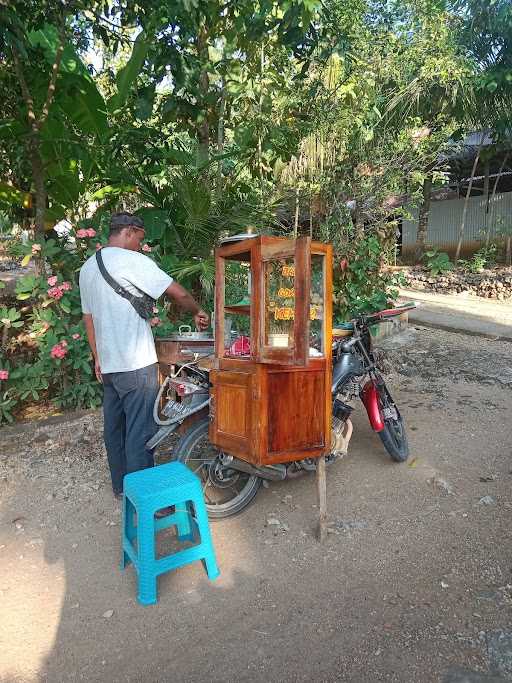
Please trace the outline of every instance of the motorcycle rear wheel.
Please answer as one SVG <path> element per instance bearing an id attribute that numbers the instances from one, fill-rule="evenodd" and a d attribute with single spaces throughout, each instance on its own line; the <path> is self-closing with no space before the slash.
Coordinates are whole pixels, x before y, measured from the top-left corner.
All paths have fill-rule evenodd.
<path id="1" fill-rule="evenodd" d="M 240 513 L 253 501 L 262 483 L 262 478 L 231 469 L 227 466 L 221 464 L 218 457 L 222 452 L 209 442 L 208 436 L 209 418 L 196 422 L 187 433 L 181 438 L 176 447 L 176 454 L 175 459 L 187 465 L 202 480 L 205 501 L 209 519 L 214 520 L 223 519 Z"/>
<path id="2" fill-rule="evenodd" d="M 409 456 L 409 447 L 403 419 L 387 387 L 384 384 L 378 387 L 378 401 L 384 424 L 384 430 L 377 432 L 386 450 L 392 459 L 396 462 L 405 462 Z M 386 417 L 383 410 L 390 406 L 396 413 L 396 419 L 393 417 Z"/>

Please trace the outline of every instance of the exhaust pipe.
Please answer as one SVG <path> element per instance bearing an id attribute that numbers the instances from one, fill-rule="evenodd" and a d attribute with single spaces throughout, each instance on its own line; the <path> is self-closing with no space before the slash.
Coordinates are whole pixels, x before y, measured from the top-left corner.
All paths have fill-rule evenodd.
<path id="1" fill-rule="evenodd" d="M 265 480 L 280 481 L 285 479 L 287 475 L 287 469 L 285 465 L 280 464 L 258 467 L 230 455 L 222 454 L 220 458 L 223 465 L 248 474 L 257 476 Z"/>

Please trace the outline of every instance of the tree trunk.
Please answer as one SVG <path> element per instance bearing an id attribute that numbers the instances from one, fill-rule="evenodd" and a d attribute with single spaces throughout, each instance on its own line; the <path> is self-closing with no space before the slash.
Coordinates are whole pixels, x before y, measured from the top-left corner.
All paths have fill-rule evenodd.
<path id="1" fill-rule="evenodd" d="M 260 186 L 260 229 L 263 228 L 264 204 L 264 187 L 263 170 L 262 147 L 262 119 L 263 97 L 263 87 L 262 83 L 265 69 L 265 55 L 264 44 L 262 43 L 260 47 L 260 81 L 259 85 L 260 89 L 258 101 L 258 139 L 257 144 L 258 170 Z"/>
<path id="2" fill-rule="evenodd" d="M 46 207 L 47 201 L 47 194 L 45 184 L 45 177 L 44 168 L 40 153 L 40 140 L 38 134 L 32 134 L 29 144 L 29 150 L 35 194 L 35 238 L 38 240 L 44 240 Z"/>
<path id="3" fill-rule="evenodd" d="M 490 183 L 490 162 L 486 161 L 484 169 L 484 180 L 483 193 L 485 206 L 484 223 L 484 232 L 486 236 L 486 247 L 489 242 L 489 232 L 490 228 L 489 215 L 490 205 L 489 201 L 490 197 L 489 195 Z"/>
<path id="4" fill-rule="evenodd" d="M 223 154 L 224 148 L 224 121 L 226 102 L 226 93 L 224 80 L 222 81 L 221 96 L 219 110 L 219 114 L 217 134 L 217 154 L 219 157 Z M 216 191 L 218 198 L 222 191 L 222 161 L 219 159 L 217 163 Z"/>
<path id="5" fill-rule="evenodd" d="M 28 141 L 28 154 L 30 159 L 35 193 L 35 238 L 41 241 L 44 239 L 47 202 L 46 180 L 43 160 L 41 154 L 41 141 L 40 132 L 48 117 L 54 98 L 61 61 L 64 49 L 64 25 L 59 32 L 59 43 L 57 47 L 55 57 L 43 107 L 39 118 L 36 114 L 33 98 L 26 81 L 20 55 L 16 47 L 12 47 L 12 53 L 15 69 L 24 101 L 27 107 L 27 116 L 31 131 Z M 44 260 L 38 256 L 35 260 L 36 273 L 40 275 L 44 268 Z"/>
<path id="6" fill-rule="evenodd" d="M 433 180 L 433 176 L 431 172 L 424 180 L 423 184 L 422 193 L 423 199 L 419 211 L 417 232 L 415 250 L 415 261 L 417 264 L 421 263 L 424 255 L 428 232 L 428 225 L 431 200 L 431 192 Z"/>
<path id="7" fill-rule="evenodd" d="M 299 189 L 297 185 L 295 192 L 295 206 L 294 229 L 294 236 L 296 239 L 298 235 L 299 213 Z"/>
<path id="8" fill-rule="evenodd" d="M 495 206 L 494 202 L 497 190 L 498 185 L 508 159 L 509 153 L 507 152 L 504 156 L 493 186 L 493 189 L 490 201 L 490 221 L 487 233 L 486 240 L 486 248 L 489 244 L 490 236 L 490 230 L 494 223 Z"/>
<path id="9" fill-rule="evenodd" d="M 512 239 L 511 235 L 508 235 L 506 239 L 506 250 L 505 261 L 507 266 L 508 266 L 512 265 L 512 254 L 511 243 Z"/>
<path id="10" fill-rule="evenodd" d="M 208 74 L 207 70 L 208 56 L 207 29 L 203 24 L 199 32 L 197 40 L 197 49 L 198 55 L 201 65 L 201 71 L 199 77 L 200 104 L 202 108 L 201 114 L 202 118 L 198 126 L 197 132 L 198 146 L 197 157 L 198 165 L 203 165 L 207 163 L 209 158 L 209 139 L 210 135 L 209 126 L 208 96 L 209 86 Z"/>
<path id="11" fill-rule="evenodd" d="M 471 175 L 466 194 L 461 222 L 459 230 L 459 237 L 455 255 L 455 264 L 459 260 L 461 251 L 462 243 L 464 235 L 467 212 L 470 197 L 473 184 L 473 181 L 480 156 L 481 151 L 485 138 L 485 132 L 482 134 L 480 142 L 477 149 L 477 153 L 473 165 Z"/>

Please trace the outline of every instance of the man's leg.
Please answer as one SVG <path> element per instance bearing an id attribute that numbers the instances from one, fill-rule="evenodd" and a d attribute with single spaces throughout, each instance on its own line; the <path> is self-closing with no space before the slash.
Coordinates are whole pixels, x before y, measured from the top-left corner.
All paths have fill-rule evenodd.
<path id="1" fill-rule="evenodd" d="M 123 377 L 124 387 L 132 387 L 121 396 L 126 419 L 125 451 L 126 455 L 126 473 L 154 466 L 153 452 L 146 449 L 145 444 L 156 432 L 157 427 L 153 419 L 153 407 L 158 391 L 158 372 L 157 365 L 156 364 L 128 373 L 121 373 L 125 375 L 131 375 L 132 381 L 130 385 Z"/>
<path id="2" fill-rule="evenodd" d="M 123 480 L 126 470 L 125 437 L 126 425 L 124 412 L 122 402 L 114 386 L 112 374 L 103 374 L 104 398 L 103 406 L 104 418 L 104 440 L 106 448 L 112 483 L 114 493 L 121 493 L 123 490 Z"/>

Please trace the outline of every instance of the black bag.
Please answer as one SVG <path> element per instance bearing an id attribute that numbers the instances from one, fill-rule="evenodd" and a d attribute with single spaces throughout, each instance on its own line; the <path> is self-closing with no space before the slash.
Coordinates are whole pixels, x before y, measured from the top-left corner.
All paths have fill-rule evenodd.
<path id="1" fill-rule="evenodd" d="M 114 290 L 118 294 L 129 301 L 140 317 L 145 320 L 148 320 L 154 316 L 153 308 L 154 308 L 156 301 L 151 297 L 145 293 L 141 292 L 142 296 L 137 296 L 129 292 L 113 279 L 107 271 L 104 265 L 100 249 L 96 253 L 96 258 L 99 269 L 104 279 Z"/>

